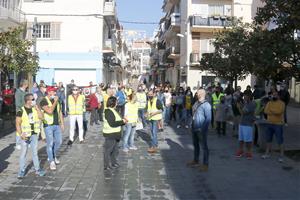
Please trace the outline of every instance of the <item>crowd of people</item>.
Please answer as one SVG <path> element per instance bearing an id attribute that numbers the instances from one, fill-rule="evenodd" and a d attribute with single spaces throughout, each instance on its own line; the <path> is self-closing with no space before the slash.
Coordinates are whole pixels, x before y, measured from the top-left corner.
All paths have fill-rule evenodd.
<path id="1" fill-rule="evenodd" d="M 230 84 L 224 89 L 219 84 L 205 88 L 199 88 L 193 93 L 190 87 L 173 87 L 169 84 L 152 85 L 148 87 L 142 83 L 135 88 L 129 84 L 125 85 L 119 84 L 115 87 L 103 84 L 95 85 L 91 82 L 88 87 L 78 87 L 73 80 L 65 88 L 62 83 L 47 87 L 43 81 L 38 84 L 34 84 L 30 92 L 28 92 L 28 81 L 22 80 L 19 87 L 15 93 L 16 115 L 16 140 L 17 148 L 21 150 L 20 157 L 20 169 L 17 177 L 22 178 L 25 174 L 25 161 L 27 149 L 31 148 L 33 156 L 33 162 L 37 175 L 42 176 L 46 173 L 40 168 L 37 147 L 39 136 L 46 141 L 48 159 L 50 170 L 55 170 L 60 163 L 57 153 L 62 143 L 62 134 L 65 128 L 64 118 L 69 117 L 69 138 L 68 145 L 72 145 L 75 140 L 74 136 L 77 131 L 80 145 L 85 142 L 85 133 L 88 129 L 98 133 L 102 132 L 105 140 L 103 145 L 104 153 L 104 170 L 109 171 L 119 167 L 117 160 L 120 145 L 124 153 L 139 149 L 135 144 L 136 132 L 140 130 L 150 134 L 151 140 L 149 144 L 148 153 L 153 154 L 159 150 L 158 133 L 163 132 L 166 126 L 173 126 L 173 128 L 191 130 L 194 149 L 194 159 L 186 164 L 192 167 L 199 166 L 202 171 L 208 171 L 209 151 L 207 140 L 209 127 L 213 129 L 219 137 L 226 135 L 229 129 L 227 124 L 232 124 L 232 136 L 238 136 L 239 146 L 235 157 L 240 158 L 244 156 L 248 159 L 252 159 L 252 144 L 257 145 L 258 137 L 257 120 L 262 119 L 267 121 L 266 138 L 267 146 L 266 151 L 262 158 L 266 159 L 270 157 L 272 139 L 274 134 L 281 151 L 278 160 L 283 163 L 283 125 L 287 124 L 286 113 L 286 107 L 289 102 L 289 93 L 284 85 L 278 90 L 274 87 L 267 93 L 256 85 L 253 90 L 249 85 L 243 93 L 240 86 L 234 90 Z M 199 165 L 200 146 L 203 151 L 203 163 Z"/>

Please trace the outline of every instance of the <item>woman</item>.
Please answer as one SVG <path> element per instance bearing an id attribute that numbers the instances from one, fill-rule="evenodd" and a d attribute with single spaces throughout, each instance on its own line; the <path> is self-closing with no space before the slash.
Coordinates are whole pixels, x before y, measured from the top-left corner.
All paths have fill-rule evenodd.
<path id="1" fill-rule="evenodd" d="M 138 106 L 136 94 L 132 93 L 128 96 L 128 100 L 129 102 L 125 104 L 125 113 L 124 115 L 128 122 L 126 125 L 126 129 L 125 134 L 123 138 L 123 151 L 127 153 L 130 150 L 137 150 L 137 148 L 134 144 L 134 137 L 136 130 L 136 125 L 138 121 Z"/>
<path id="2" fill-rule="evenodd" d="M 106 107 L 107 105 L 107 107 L 104 112 L 103 134 L 105 138 L 104 147 L 103 145 L 104 153 L 104 171 L 108 171 L 113 168 L 117 168 L 120 166 L 117 162 L 117 157 L 119 152 L 118 149 L 118 144 L 121 138 L 122 126 L 126 124 L 127 120 L 126 119 L 122 119 L 121 117 L 116 110 L 117 102 L 117 98 L 113 96 L 112 96 L 107 99 Z"/>

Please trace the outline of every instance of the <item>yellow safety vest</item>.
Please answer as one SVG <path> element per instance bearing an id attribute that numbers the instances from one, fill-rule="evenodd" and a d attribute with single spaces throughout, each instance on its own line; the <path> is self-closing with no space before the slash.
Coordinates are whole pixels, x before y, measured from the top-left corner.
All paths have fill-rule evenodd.
<path id="1" fill-rule="evenodd" d="M 38 114 L 35 108 L 32 108 L 33 119 L 34 127 L 33 131 L 31 125 L 29 117 L 24 107 L 21 108 L 23 112 L 22 113 L 22 118 L 21 116 L 22 121 L 21 126 L 22 133 L 27 133 L 27 136 L 30 137 L 32 133 L 32 131 L 38 134 L 41 132 L 40 121 Z"/>
<path id="2" fill-rule="evenodd" d="M 102 94 L 104 95 L 103 96 L 104 108 L 105 110 L 107 107 L 107 101 L 109 97 L 109 96 L 106 92 Z"/>
<path id="3" fill-rule="evenodd" d="M 191 96 L 186 96 L 186 100 L 185 98 L 186 106 L 185 104 L 186 109 L 191 109 L 192 107 L 192 103 Z"/>
<path id="4" fill-rule="evenodd" d="M 128 96 L 132 94 L 132 89 L 125 89 L 125 93 L 127 97 Z"/>
<path id="5" fill-rule="evenodd" d="M 103 132 L 103 134 L 108 134 L 121 132 L 121 126 L 115 127 L 111 127 L 105 117 L 105 114 L 104 116 Z M 115 109 L 110 108 L 106 108 L 112 111 L 115 117 L 115 120 L 118 121 L 122 120 L 122 119 L 118 113 L 119 112 L 115 111 Z"/>
<path id="6" fill-rule="evenodd" d="M 53 125 L 54 120 L 53 113 L 51 114 L 47 114 L 49 113 L 44 112 L 44 124 L 51 125 Z M 45 97 L 46 101 L 47 100 L 49 108 L 50 106 L 51 108 L 53 104 L 51 102 L 48 97 Z M 60 110 L 60 105 L 61 104 L 57 103 L 57 112 L 59 116 Z"/>
<path id="7" fill-rule="evenodd" d="M 146 93 L 142 92 L 139 92 L 135 95 L 137 95 L 138 108 L 140 109 L 144 109 L 146 108 L 147 98 Z"/>
<path id="8" fill-rule="evenodd" d="M 156 106 L 157 102 L 157 98 L 155 98 L 157 97 L 153 98 L 152 105 L 150 101 L 148 101 L 148 113 L 153 113 L 159 111 Z M 162 118 L 162 113 L 158 114 L 157 114 L 149 118 L 149 120 L 161 120 Z"/>
<path id="9" fill-rule="evenodd" d="M 137 123 L 138 119 L 138 103 L 133 103 L 129 102 L 125 104 L 125 109 L 127 110 L 126 117 L 128 119 L 128 123 Z"/>
<path id="10" fill-rule="evenodd" d="M 76 102 L 75 100 L 73 96 L 74 95 L 69 95 L 68 100 L 69 115 L 82 115 L 85 110 L 85 97 L 84 95 L 80 95 L 78 96 Z"/>
<path id="11" fill-rule="evenodd" d="M 221 92 L 217 98 L 217 96 L 214 92 L 212 95 L 213 107 L 213 109 L 216 109 L 216 107 L 219 103 L 220 105 L 220 100 L 222 96 L 224 96 L 223 92 L 222 94 Z"/>

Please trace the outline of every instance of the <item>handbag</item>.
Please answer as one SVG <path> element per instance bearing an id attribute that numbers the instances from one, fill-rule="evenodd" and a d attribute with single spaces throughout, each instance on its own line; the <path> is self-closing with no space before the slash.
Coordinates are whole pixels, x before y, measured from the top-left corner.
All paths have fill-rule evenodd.
<path id="1" fill-rule="evenodd" d="M 136 124 L 136 130 L 141 130 L 145 127 L 143 127 L 143 123 L 140 121 L 139 120 Z"/>

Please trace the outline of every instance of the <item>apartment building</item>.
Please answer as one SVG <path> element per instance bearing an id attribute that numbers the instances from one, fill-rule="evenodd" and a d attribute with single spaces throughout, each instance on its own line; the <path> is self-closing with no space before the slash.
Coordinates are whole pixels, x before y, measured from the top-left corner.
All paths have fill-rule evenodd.
<path id="1" fill-rule="evenodd" d="M 187 1 L 179 0 L 165 0 L 162 8 L 165 14 L 160 23 L 160 31 L 158 35 L 158 41 L 163 48 L 164 52 L 162 69 L 160 73 L 161 75 L 165 74 L 165 80 L 170 82 L 174 85 L 187 85 L 193 87 L 205 86 L 211 82 L 216 81 L 225 82 L 209 72 L 199 70 L 199 62 L 201 59 L 203 53 L 214 52 L 214 47 L 212 43 L 214 39 L 214 34 L 219 31 L 223 31 L 231 26 L 231 18 L 234 17 L 241 18 L 243 22 L 251 22 L 256 14 L 256 12 L 260 2 L 254 3 L 253 0 L 191 0 Z M 239 83 L 244 89 L 248 84 L 253 85 L 256 77 L 250 76 L 244 81 Z"/>
<path id="2" fill-rule="evenodd" d="M 21 6 L 21 0 L 0 0 L 0 32 L 6 31 L 10 28 L 18 26 L 25 22 L 25 17 L 22 11 L 20 10 Z"/>
<path id="3" fill-rule="evenodd" d="M 35 33 L 37 40 L 37 51 L 39 58 L 40 69 L 36 76 L 36 81 L 44 80 L 46 84 L 50 85 L 56 82 L 63 82 L 65 85 L 73 79 L 77 85 L 86 85 L 91 81 L 98 83 L 103 81 L 102 43 L 103 39 L 103 22 L 105 17 L 101 16 L 102 14 L 107 15 L 104 11 L 105 3 L 103 0 L 89 0 L 88 4 L 85 0 L 24 0 L 21 9 L 26 15 L 28 31 L 27 34 L 27 39 L 33 39 L 33 33 L 32 28 L 35 28 Z M 35 18 L 38 23 L 33 27 Z"/>

